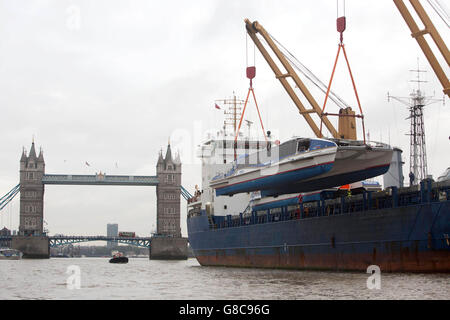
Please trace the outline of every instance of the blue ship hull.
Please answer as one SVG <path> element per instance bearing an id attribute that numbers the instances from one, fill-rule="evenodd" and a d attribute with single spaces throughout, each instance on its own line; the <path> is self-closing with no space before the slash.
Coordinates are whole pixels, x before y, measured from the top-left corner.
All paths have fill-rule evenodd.
<path id="1" fill-rule="evenodd" d="M 277 214 L 267 208 L 267 213 L 262 215 L 255 212 L 248 218 L 241 215 L 209 218 L 203 209 L 195 215 L 188 216 L 187 222 L 189 242 L 199 263 L 203 265 L 332 270 L 366 270 L 369 265 L 378 265 L 382 272 L 450 272 L 450 188 L 433 189 L 424 185 L 422 189 L 408 192 L 394 188 L 392 195 L 377 196 L 366 193 L 352 200 L 344 197 L 330 202 L 323 199 L 315 202 L 298 204 L 300 208 L 292 211 L 289 206 L 280 205 Z"/>

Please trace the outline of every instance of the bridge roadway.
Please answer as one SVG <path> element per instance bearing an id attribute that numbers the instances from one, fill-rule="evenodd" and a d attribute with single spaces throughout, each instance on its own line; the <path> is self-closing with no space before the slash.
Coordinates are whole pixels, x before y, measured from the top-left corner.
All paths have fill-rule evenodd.
<path id="1" fill-rule="evenodd" d="M 119 237 L 97 236 L 49 236 L 50 247 L 56 247 L 71 244 L 84 242 L 97 241 L 105 241 L 116 242 L 130 245 L 140 247 L 144 247 L 149 248 L 151 241 L 151 237 Z"/>
<path id="2" fill-rule="evenodd" d="M 151 244 L 152 237 L 119 237 L 97 236 L 49 236 L 49 243 L 50 247 L 55 247 L 67 245 L 77 243 L 95 241 L 108 241 L 126 244 L 139 247 L 149 248 Z M 13 236 L 0 236 L 0 243 L 5 243 L 11 241 Z"/>
<path id="3" fill-rule="evenodd" d="M 129 186 L 157 186 L 159 182 L 157 176 L 152 176 L 112 175 L 108 175 L 100 173 L 95 175 L 80 175 L 58 174 L 45 174 L 42 179 L 42 184 L 65 185 L 106 185 Z"/>
<path id="4" fill-rule="evenodd" d="M 95 175 L 81 175 L 59 174 L 47 174 L 43 176 L 42 181 L 43 184 L 58 185 L 104 185 L 127 186 L 158 186 L 159 181 L 157 176 L 144 176 L 108 175 L 100 173 Z M 2 197 L 0 199 L 0 211 L 8 205 L 20 191 L 20 184 L 18 184 Z M 183 186 L 180 186 L 181 195 L 188 201 L 193 197 Z"/>

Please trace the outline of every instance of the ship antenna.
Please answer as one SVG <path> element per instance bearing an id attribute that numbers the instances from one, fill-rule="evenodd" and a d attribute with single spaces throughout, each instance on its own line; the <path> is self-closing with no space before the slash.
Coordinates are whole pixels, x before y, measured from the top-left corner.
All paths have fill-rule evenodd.
<path id="1" fill-rule="evenodd" d="M 234 90 L 233 93 L 233 109 L 234 123 L 233 121 L 234 125 L 234 134 L 236 134 L 237 117 L 237 111 L 236 96 Z"/>
<path id="2" fill-rule="evenodd" d="M 250 132 L 251 126 L 253 123 L 253 122 L 249 120 L 245 120 L 247 124 L 248 128 L 248 137 L 250 140 Z"/>
<path id="3" fill-rule="evenodd" d="M 420 79 L 420 73 L 427 72 L 424 70 L 420 70 L 418 61 L 416 70 L 411 70 L 409 71 L 417 73 L 415 80 L 410 80 L 410 82 L 417 82 L 417 89 L 413 89 L 409 97 L 403 97 L 391 96 L 388 92 L 388 101 L 392 99 L 405 105 L 408 109 L 410 114 L 408 118 L 410 121 L 410 132 L 406 135 L 410 135 L 410 164 L 411 184 L 414 184 L 428 177 L 428 170 L 426 150 L 424 121 L 423 110 L 425 106 L 440 101 L 446 101 L 443 99 L 434 99 L 433 96 L 425 96 L 424 92 L 421 89 L 420 84 L 428 82 Z"/>

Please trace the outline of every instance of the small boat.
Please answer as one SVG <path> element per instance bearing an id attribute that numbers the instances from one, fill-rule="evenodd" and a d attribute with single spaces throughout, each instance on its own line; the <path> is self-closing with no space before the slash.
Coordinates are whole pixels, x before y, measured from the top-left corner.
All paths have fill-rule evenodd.
<path id="1" fill-rule="evenodd" d="M 216 192 L 216 196 L 231 195 L 238 193 L 277 188 L 319 175 L 323 175 L 332 169 L 336 157 L 337 146 L 335 142 L 323 139 L 294 138 L 280 145 L 250 154 L 243 155 L 232 163 L 232 167 L 226 172 L 217 174 L 210 182 L 210 186 L 214 188 Z"/>
<path id="2" fill-rule="evenodd" d="M 19 260 L 21 259 L 23 254 L 19 250 L 8 248 L 0 248 L 0 260 Z"/>
<path id="3" fill-rule="evenodd" d="M 109 261 L 111 263 L 128 263 L 128 258 L 124 256 L 123 255 L 121 252 L 116 252 L 113 256 Z"/>
<path id="4" fill-rule="evenodd" d="M 50 256 L 53 258 L 69 258 L 69 255 L 61 253 L 59 253 L 55 255 Z"/>

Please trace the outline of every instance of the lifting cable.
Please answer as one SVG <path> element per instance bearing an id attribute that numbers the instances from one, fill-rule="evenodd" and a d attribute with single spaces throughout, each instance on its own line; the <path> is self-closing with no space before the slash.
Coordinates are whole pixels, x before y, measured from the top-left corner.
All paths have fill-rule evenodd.
<path id="1" fill-rule="evenodd" d="M 338 45 L 338 50 L 332 72 L 328 87 L 323 106 L 322 110 L 320 127 L 320 131 L 322 134 L 323 115 L 337 115 L 333 114 L 324 113 L 326 105 L 333 79 L 339 56 L 341 49 L 344 55 L 355 94 L 358 105 L 360 111 L 360 115 L 346 115 L 336 114 L 339 116 L 348 116 L 359 117 L 362 121 L 362 125 L 364 142 L 365 144 L 365 136 L 364 117 L 361 106 L 355 83 L 350 66 L 343 41 L 343 33 L 346 29 L 345 6 L 345 0 L 344 0 L 343 7 L 344 15 L 339 18 L 339 0 L 337 0 L 337 18 L 336 22 L 337 26 L 337 30 L 340 34 L 340 41 Z"/>
<path id="2" fill-rule="evenodd" d="M 321 91 L 326 94 L 328 88 L 313 72 L 302 63 L 286 48 L 275 38 L 270 34 L 269 35 L 276 44 L 284 50 L 279 50 L 283 55 L 291 64 L 295 69 L 301 73 L 313 84 Z M 344 101 L 344 100 L 331 90 L 330 90 L 329 94 L 330 94 L 329 98 L 341 109 L 349 107 L 349 104 Z"/>
<path id="3" fill-rule="evenodd" d="M 254 44 L 254 57 L 253 66 L 248 66 L 248 54 L 247 37 L 246 33 L 246 65 L 247 63 L 246 72 L 247 77 L 250 81 L 250 84 L 245 102 L 237 130 L 236 130 L 234 142 L 234 150 L 235 148 L 234 157 L 236 161 L 237 156 L 236 152 L 237 142 L 238 135 L 240 130 L 245 113 L 246 108 L 251 92 L 253 97 L 262 129 L 266 143 L 268 142 L 267 138 L 259 109 L 254 91 L 252 84 L 252 81 L 256 75 L 255 58 L 255 53 L 256 49 Z"/>
<path id="4" fill-rule="evenodd" d="M 450 27 L 450 17 L 446 9 L 439 1 L 435 0 L 427 0 L 427 1 L 434 10 L 445 24 L 446 24 L 449 29 Z"/>

